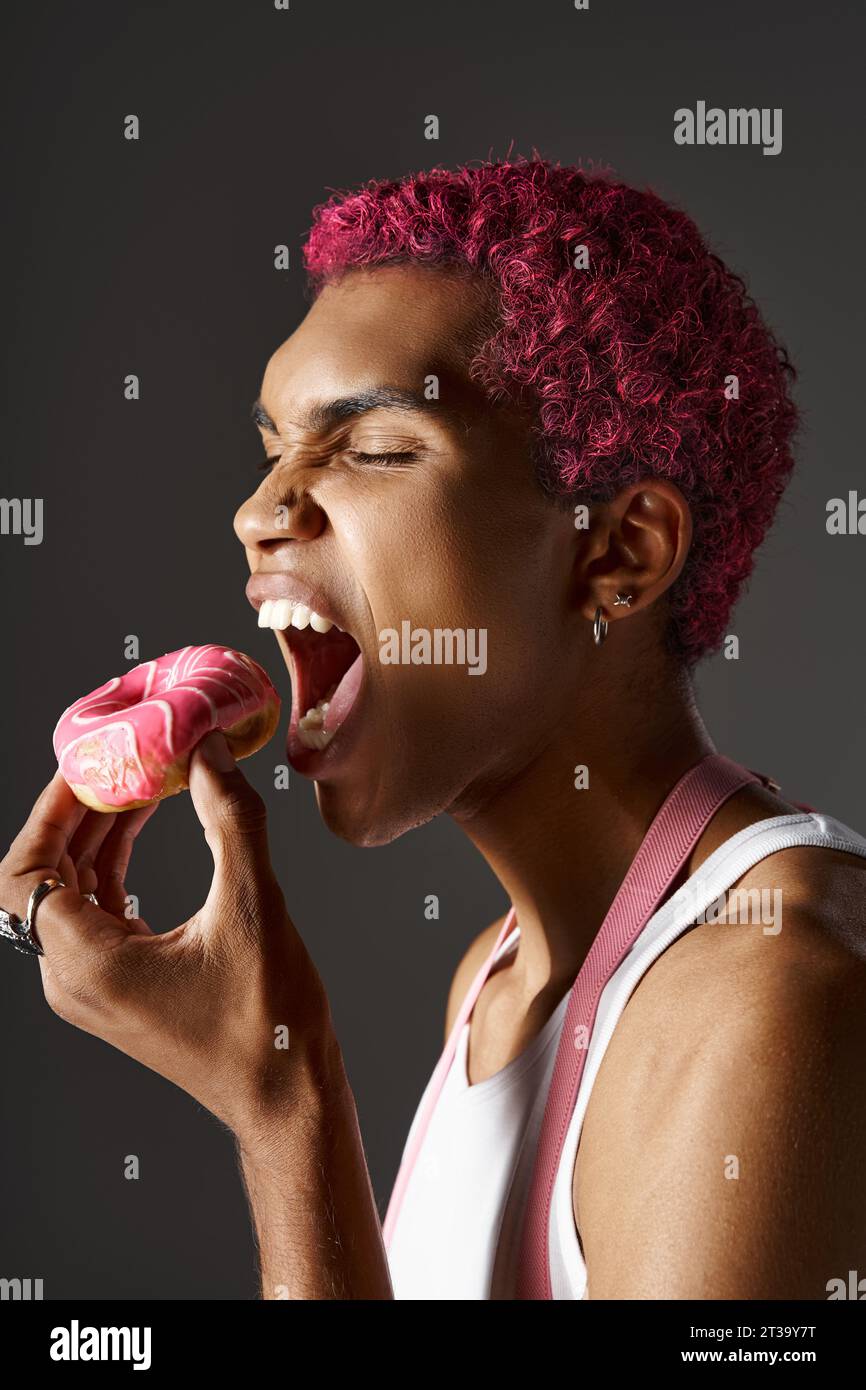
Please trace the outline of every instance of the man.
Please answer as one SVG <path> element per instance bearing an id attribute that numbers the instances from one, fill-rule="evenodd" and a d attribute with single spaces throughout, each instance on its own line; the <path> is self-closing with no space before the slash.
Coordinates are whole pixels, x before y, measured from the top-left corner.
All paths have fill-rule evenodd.
<path id="1" fill-rule="evenodd" d="M 287 913 L 270 866 L 263 810 L 217 734 L 194 756 L 190 791 L 215 859 L 214 885 L 200 914 L 162 937 L 118 914 L 132 841 L 147 813 L 85 815 L 58 777 L 49 785 L 0 870 L 0 903 L 21 913 L 35 883 L 56 872 L 68 886 L 45 897 L 38 923 L 46 995 L 53 1009 L 175 1081 L 226 1122 L 236 1135 L 260 1247 L 265 1298 L 511 1297 L 520 1292 L 522 1241 L 553 1061 L 573 1043 L 562 1035 L 567 997 L 665 797 L 714 754 L 690 686 L 693 663 L 717 644 L 791 469 L 790 367 L 738 280 L 709 252 L 691 221 L 650 194 L 531 159 L 379 183 L 318 208 L 306 255 L 316 296 L 302 323 L 269 360 L 254 413 L 264 443 L 263 480 L 235 519 L 251 572 L 247 593 L 294 674 L 288 756 L 315 783 L 320 814 L 333 832 L 358 845 L 382 844 L 446 811 L 482 853 L 506 890 L 514 913 L 481 933 L 456 971 L 445 1023 L 454 1051 L 434 1112 L 416 1118 L 417 1161 L 401 1183 L 385 1253 L 346 1076 L 321 982 Z M 799 810 L 771 785 L 743 779 L 718 803 L 634 942 L 642 970 L 589 1027 L 579 1112 L 557 1170 L 552 1219 L 567 1222 L 551 1277 L 554 1297 L 825 1298 L 829 1280 L 866 1264 L 866 1213 L 857 1195 L 866 1149 L 859 1071 L 866 1038 L 862 913 L 865 842 L 837 822 Z M 654 932 L 681 886 L 722 899 L 784 902 L 783 928 L 712 914 L 679 920 L 667 946 Z M 369 930 L 371 907 L 351 907 L 353 930 Z M 292 1048 L 273 1048 L 276 1025 L 289 1026 Z"/>

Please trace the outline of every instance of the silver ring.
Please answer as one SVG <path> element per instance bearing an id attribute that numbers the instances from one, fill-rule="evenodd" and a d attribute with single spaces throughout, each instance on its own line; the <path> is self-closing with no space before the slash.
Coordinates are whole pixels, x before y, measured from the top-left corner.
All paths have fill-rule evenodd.
<path id="1" fill-rule="evenodd" d="M 21 920 L 15 915 L 0 908 L 0 935 L 11 941 L 16 950 L 22 953 L 32 955 L 43 955 L 44 951 L 34 933 L 36 909 L 44 897 L 56 888 L 66 887 L 65 883 L 57 878 L 50 878 L 40 882 L 30 894 L 25 919 Z"/>

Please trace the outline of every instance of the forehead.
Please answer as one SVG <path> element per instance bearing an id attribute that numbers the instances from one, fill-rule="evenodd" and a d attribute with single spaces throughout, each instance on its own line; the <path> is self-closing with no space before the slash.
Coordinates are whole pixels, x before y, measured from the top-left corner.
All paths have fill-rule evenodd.
<path id="1" fill-rule="evenodd" d="M 483 284 L 461 272 L 415 265 L 352 271 L 323 289 L 298 327 L 271 357 L 263 377 L 261 398 L 272 410 L 293 414 L 309 403 L 383 382 L 418 390 L 431 373 L 440 377 L 440 388 L 460 386 L 462 392 L 471 391 L 467 370 L 479 343 L 490 326 L 491 297 Z"/>

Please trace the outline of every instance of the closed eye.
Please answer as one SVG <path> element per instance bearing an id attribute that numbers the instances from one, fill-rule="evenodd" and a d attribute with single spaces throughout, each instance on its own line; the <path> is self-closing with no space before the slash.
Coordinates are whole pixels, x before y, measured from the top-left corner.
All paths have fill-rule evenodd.
<path id="1" fill-rule="evenodd" d="M 414 451 L 396 451 L 372 453 L 358 450 L 346 450 L 347 456 L 360 464 L 376 464 L 387 467 L 399 465 L 417 460 L 418 454 Z M 263 472 L 268 471 L 281 461 L 281 455 L 267 456 L 258 463 L 258 470 Z"/>
<path id="2" fill-rule="evenodd" d="M 416 460 L 418 456 L 416 452 L 410 451 L 398 451 L 375 453 L 369 453 L 358 450 L 347 450 L 348 456 L 357 462 L 364 463 L 375 463 L 385 466 L 393 466 Z"/>

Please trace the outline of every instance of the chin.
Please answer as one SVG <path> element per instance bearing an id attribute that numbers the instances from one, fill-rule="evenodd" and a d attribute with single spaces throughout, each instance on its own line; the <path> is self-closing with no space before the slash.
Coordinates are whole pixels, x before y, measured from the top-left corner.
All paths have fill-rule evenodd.
<path id="1" fill-rule="evenodd" d="M 430 822 L 447 807 L 447 799 L 432 805 L 426 796 L 422 802 L 413 794 L 407 784 L 389 788 L 386 796 L 380 782 L 376 787 L 353 788 L 341 782 L 316 782 L 316 796 L 320 815 L 327 828 L 341 839 L 359 848 L 377 847 L 389 844 L 408 832 Z M 425 785 L 422 778 L 417 785 Z"/>

